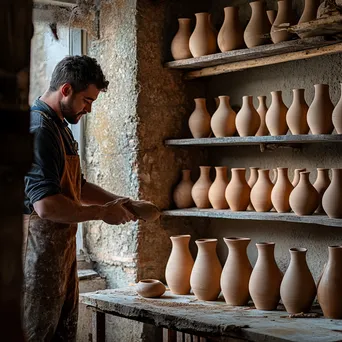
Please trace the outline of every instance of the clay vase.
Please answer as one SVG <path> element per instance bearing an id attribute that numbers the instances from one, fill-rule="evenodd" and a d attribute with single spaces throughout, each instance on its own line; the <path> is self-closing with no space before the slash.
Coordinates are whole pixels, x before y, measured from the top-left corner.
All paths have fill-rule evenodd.
<path id="1" fill-rule="evenodd" d="M 191 236 L 189 235 L 178 235 L 176 236 L 171 236 L 170 238 L 172 242 L 172 248 L 171 253 L 166 266 L 165 274 L 165 278 L 169 288 L 174 294 L 183 295 L 187 295 L 190 291 L 190 277 L 194 263 L 192 256 L 189 250 L 189 243 Z"/>
<path id="2" fill-rule="evenodd" d="M 194 184 L 191 179 L 191 170 L 182 170 L 182 178 L 180 182 L 176 187 L 173 193 L 173 199 L 176 205 L 176 207 L 180 209 L 193 207 L 194 203 L 191 195 L 191 191 Z"/>
<path id="3" fill-rule="evenodd" d="M 322 199 L 325 192 L 328 187 L 329 187 L 330 183 L 329 173 L 329 169 L 325 168 L 317 168 L 317 177 L 315 182 L 313 185 L 319 195 L 319 205 L 315 212 L 319 214 L 325 214 L 322 204 Z"/>
<path id="4" fill-rule="evenodd" d="M 210 124 L 211 118 L 206 107 L 206 98 L 194 98 L 195 104 L 195 109 L 190 116 L 188 122 L 191 133 L 194 138 L 208 138 L 211 132 Z"/>
<path id="5" fill-rule="evenodd" d="M 236 128 L 238 133 L 241 137 L 246 136 L 254 136 L 258 130 L 260 126 L 260 121 L 261 123 L 260 117 L 253 104 L 253 96 L 243 96 L 243 103 L 241 108 L 237 114 L 236 119 Z"/>
<path id="6" fill-rule="evenodd" d="M 288 127 L 286 121 L 286 115 L 288 109 L 283 102 L 282 97 L 282 91 L 271 91 L 272 99 L 271 105 L 267 111 L 265 120 L 267 128 L 272 136 L 284 135 L 288 132 Z"/>
<path id="7" fill-rule="evenodd" d="M 227 167 L 223 166 L 221 167 L 215 167 L 216 173 L 216 177 L 209 190 L 208 196 L 211 204 L 214 209 L 229 209 L 228 204 L 225 198 L 225 190 L 229 182 L 228 180 L 227 171 Z"/>
<path id="8" fill-rule="evenodd" d="M 310 311 L 314 299 L 316 295 L 316 286 L 313 278 L 306 261 L 306 256 L 307 248 L 291 248 L 290 251 L 291 258 L 289 266 L 286 271 L 281 284 L 280 291 L 281 298 L 287 312 L 291 314 Z"/>
<path id="9" fill-rule="evenodd" d="M 263 1 L 254 1 L 249 3 L 251 7 L 252 12 L 251 18 L 244 32 L 244 40 L 248 49 L 253 47 L 271 43 L 270 39 L 266 36 L 270 34 L 271 25 L 266 13 L 266 3 Z"/>
<path id="10" fill-rule="evenodd" d="M 287 30 L 277 31 L 279 25 L 291 23 L 292 17 L 292 11 L 291 0 L 280 0 L 282 1 L 278 1 L 278 10 L 277 15 L 275 21 L 274 21 L 270 32 L 273 43 L 277 43 L 289 40 L 291 36 L 289 32 Z"/>
<path id="11" fill-rule="evenodd" d="M 271 210 L 273 206 L 271 199 L 271 193 L 273 188 L 273 184 L 269 177 L 269 169 L 262 169 L 258 171 L 258 179 L 251 191 L 250 196 L 250 200 L 256 212 L 266 212 Z"/>
<path id="12" fill-rule="evenodd" d="M 220 137 L 233 136 L 236 131 L 235 121 L 236 115 L 235 111 L 231 108 L 230 103 L 230 96 L 219 96 L 219 105 L 217 109 L 213 115 L 211 119 L 211 128 L 215 137 Z"/>
<path id="13" fill-rule="evenodd" d="M 305 3 L 303 12 L 298 22 L 298 24 L 305 23 L 303 22 L 308 22 L 317 18 L 317 12 L 320 2 L 319 0 L 305 0 Z M 309 37 L 313 34 L 307 33 L 306 33 L 297 34 L 301 37 L 299 38 L 304 38 Z"/>
<path id="14" fill-rule="evenodd" d="M 309 178 L 310 172 L 306 171 L 302 171 L 304 172 L 300 172 L 300 178 L 299 182 L 290 195 L 289 200 L 290 206 L 296 215 L 300 216 L 307 215 L 312 215 L 318 207 L 319 203 L 319 196 L 316 190 L 310 182 Z"/>
<path id="15" fill-rule="evenodd" d="M 280 289 L 282 278 L 282 274 L 277 265 L 274 256 L 275 243 L 271 242 L 263 242 L 255 244 L 258 250 L 258 257 L 250 278 L 249 285 L 249 291 L 255 306 L 258 310 L 272 310 L 276 309 L 280 298 Z"/>
<path id="16" fill-rule="evenodd" d="M 250 276 L 252 271 L 252 267 L 249 261 L 246 250 L 248 245 L 250 242 L 250 238 L 230 237 L 232 238 L 223 238 L 229 250 L 229 253 L 222 272 L 220 282 L 223 295 L 227 304 L 230 305 L 241 306 L 247 304 L 249 299 L 249 290 L 248 288 Z"/>
<path id="17" fill-rule="evenodd" d="M 163 295 L 164 294 L 166 289 L 164 284 L 159 281 L 160 280 L 152 279 L 144 279 L 139 281 L 136 287 L 136 290 L 139 295 L 146 298 L 157 298 Z"/>
<path id="18" fill-rule="evenodd" d="M 322 309 L 323 313 L 326 318 L 335 319 L 342 319 L 342 298 L 341 294 L 342 282 L 342 246 L 328 246 L 329 252 L 328 262 L 324 270 L 318 286 L 317 293 L 317 298 L 320 305 Z"/>
<path id="19" fill-rule="evenodd" d="M 225 191 L 225 196 L 229 206 L 232 211 L 245 211 L 247 208 L 250 201 L 250 188 L 247 183 L 245 178 L 245 174 L 246 168 L 232 168 L 231 171 L 232 174 L 231 179 Z"/>
<path id="20" fill-rule="evenodd" d="M 189 48 L 189 41 L 191 34 L 191 19 L 187 18 L 178 18 L 179 28 L 171 43 L 171 51 L 172 55 L 175 60 L 187 59 L 192 57 L 192 55 Z"/>
<path id="21" fill-rule="evenodd" d="M 251 190 L 257 181 L 258 177 L 258 172 L 259 168 L 257 167 L 250 167 L 250 175 L 248 180 L 247 183 L 249 186 Z M 253 206 L 250 202 L 247 208 L 247 210 L 255 210 Z"/>
<path id="22" fill-rule="evenodd" d="M 332 115 L 334 108 L 330 98 L 329 91 L 329 85 L 325 84 L 315 84 L 315 94 L 314 99 L 309 107 L 307 115 L 307 121 L 310 128 L 312 134 L 331 134 L 333 130 Z"/>
<path id="23" fill-rule="evenodd" d="M 308 134 L 309 130 L 309 127 L 307 123 L 307 116 L 308 106 L 305 101 L 304 94 L 305 89 L 293 89 L 293 101 L 287 112 L 286 119 L 287 124 L 290 130 L 293 135 L 302 134 Z"/>
<path id="24" fill-rule="evenodd" d="M 128 202 L 123 204 L 124 207 L 133 214 L 137 218 L 145 221 L 146 222 L 151 222 L 155 221 L 160 217 L 161 213 L 161 212 L 157 206 L 153 203 L 149 201 L 139 200 L 136 201 L 132 200 Z"/>
<path id="25" fill-rule="evenodd" d="M 220 279 L 222 271 L 222 267 L 218 258 L 216 252 L 217 239 L 197 239 L 196 243 L 198 247 L 198 252 L 191 274 L 190 281 L 191 287 L 196 297 L 200 300 L 211 301 L 216 300 L 220 292 Z"/>
<path id="26" fill-rule="evenodd" d="M 299 169 L 295 169 L 294 172 L 294 176 L 292 182 L 293 189 L 295 187 L 296 187 L 299 182 L 300 176 L 300 172 L 306 171 L 306 168 L 301 168 Z"/>
<path id="27" fill-rule="evenodd" d="M 218 35 L 217 42 L 220 50 L 223 52 L 239 49 L 244 47 L 243 30 L 239 20 L 239 7 L 224 7 L 224 21 Z"/>
<path id="28" fill-rule="evenodd" d="M 266 125 L 265 119 L 266 115 L 268 109 L 266 105 L 266 96 L 258 96 L 259 104 L 257 111 L 260 117 L 261 122 L 258 130 L 256 134 L 256 136 L 265 136 L 270 134 Z"/>
<path id="29" fill-rule="evenodd" d="M 275 20 L 277 15 L 277 11 L 275 10 L 268 10 L 266 11 L 267 15 L 267 16 L 271 25 L 273 25 L 273 24 Z"/>
<path id="30" fill-rule="evenodd" d="M 330 218 L 342 218 L 342 204 L 341 206 L 342 200 L 342 169 L 334 168 L 332 170 L 332 177 L 331 182 L 329 186 L 324 193 L 322 200 L 323 209 L 327 214 Z"/>
<path id="31" fill-rule="evenodd" d="M 216 43 L 216 36 L 209 22 L 209 13 L 196 13 L 196 25 L 194 30 L 190 37 L 189 42 L 189 47 L 193 57 L 198 57 L 215 53 L 217 48 Z"/>
<path id="32" fill-rule="evenodd" d="M 208 195 L 212 182 L 210 178 L 210 171 L 211 167 L 209 166 L 200 166 L 200 176 L 192 188 L 191 193 L 194 202 L 197 208 L 210 208 L 211 206 Z"/>
<path id="33" fill-rule="evenodd" d="M 339 101 L 336 105 L 332 113 L 332 120 L 334 127 L 336 130 L 337 134 L 342 134 L 342 96 L 341 96 Z M 342 88 L 342 84 L 341 82 L 341 86 Z"/>
<path id="34" fill-rule="evenodd" d="M 294 188 L 289 180 L 288 175 L 288 168 L 277 168 L 277 180 L 273 188 L 271 195 L 271 200 L 273 205 L 275 209 L 278 213 L 285 213 L 291 211 L 291 208 L 289 202 L 289 197 L 293 189 Z"/>

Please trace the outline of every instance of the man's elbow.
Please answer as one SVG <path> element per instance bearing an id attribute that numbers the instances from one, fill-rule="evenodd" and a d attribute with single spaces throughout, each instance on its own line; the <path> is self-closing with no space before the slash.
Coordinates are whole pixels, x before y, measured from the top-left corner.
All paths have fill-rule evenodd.
<path id="1" fill-rule="evenodd" d="M 33 204 L 34 209 L 38 216 L 42 219 L 47 219 L 51 218 L 51 206 L 48 202 L 47 198 L 45 198 L 38 201 Z"/>

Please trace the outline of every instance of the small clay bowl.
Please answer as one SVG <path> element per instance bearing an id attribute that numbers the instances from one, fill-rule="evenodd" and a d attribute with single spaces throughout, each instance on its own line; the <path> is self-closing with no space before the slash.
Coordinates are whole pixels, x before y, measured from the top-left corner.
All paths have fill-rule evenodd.
<path id="1" fill-rule="evenodd" d="M 166 289 L 164 284 L 158 280 L 154 279 L 143 279 L 145 280 L 140 280 L 137 285 L 136 290 L 139 295 L 146 298 L 155 298 L 159 297 L 163 295 Z"/>

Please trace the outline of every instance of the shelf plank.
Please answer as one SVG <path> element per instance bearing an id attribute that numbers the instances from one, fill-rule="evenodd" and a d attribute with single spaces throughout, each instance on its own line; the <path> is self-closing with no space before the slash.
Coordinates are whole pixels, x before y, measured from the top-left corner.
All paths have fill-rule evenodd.
<path id="1" fill-rule="evenodd" d="M 301 223 L 309 224 L 313 224 L 336 227 L 342 227 L 342 219 L 332 219 L 325 215 L 318 215 L 298 216 L 293 213 L 260 212 L 250 211 L 244 211 L 236 212 L 229 210 L 200 209 L 197 208 L 188 208 L 190 209 L 185 209 L 167 210 L 162 212 L 162 216 L 189 217 L 218 218 L 230 219 L 245 220 L 277 221 Z"/>
<path id="2" fill-rule="evenodd" d="M 298 60 L 307 59 L 319 56 L 328 55 L 334 54 L 342 52 L 342 42 L 334 42 L 336 43 L 326 46 L 320 47 L 293 52 L 286 53 L 268 57 L 260 58 L 254 60 L 250 60 L 224 64 L 216 66 L 204 68 L 203 69 L 187 72 L 184 76 L 185 79 L 188 80 L 196 79 L 202 77 L 214 76 L 231 72 L 240 71 L 252 68 L 278 64 Z"/>
<path id="3" fill-rule="evenodd" d="M 314 48 L 319 48 L 324 46 L 333 45 L 341 41 L 339 40 L 329 40 L 322 36 L 318 37 L 314 37 L 302 39 L 287 41 L 275 44 L 270 44 L 249 48 L 240 49 L 226 52 L 213 54 L 200 57 L 178 60 L 165 63 L 165 67 L 176 69 L 195 69 L 219 65 L 222 64 L 252 60 L 264 57 L 266 57 L 298 51 L 301 51 Z"/>
<path id="4" fill-rule="evenodd" d="M 227 146 L 248 145 L 271 144 L 295 144 L 318 143 L 332 142 L 341 143 L 342 141 L 342 134 L 324 134 L 320 135 L 293 135 L 271 136 L 260 136 L 238 137 L 209 138 L 204 138 L 196 139 L 192 138 L 186 139 L 169 139 L 165 141 L 165 146 Z"/>

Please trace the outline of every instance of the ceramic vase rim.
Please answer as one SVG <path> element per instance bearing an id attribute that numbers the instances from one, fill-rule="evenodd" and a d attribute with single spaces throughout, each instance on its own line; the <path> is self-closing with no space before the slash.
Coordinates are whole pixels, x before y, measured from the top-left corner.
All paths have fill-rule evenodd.
<path id="1" fill-rule="evenodd" d="M 332 171 L 342 171 L 342 168 L 331 168 Z"/>
<path id="2" fill-rule="evenodd" d="M 275 244 L 275 242 L 258 242 L 257 241 L 256 246 L 265 246 L 270 245 L 274 246 Z"/>
<path id="3" fill-rule="evenodd" d="M 317 171 L 324 171 L 329 170 L 329 168 L 317 168 Z"/>
<path id="4" fill-rule="evenodd" d="M 202 244 L 204 243 L 217 242 L 218 240 L 214 238 L 200 238 L 202 239 L 198 239 L 194 242 Z"/>
<path id="5" fill-rule="evenodd" d="M 305 253 L 307 252 L 307 248 L 301 247 L 294 247 L 289 249 L 290 253 Z"/>
<path id="6" fill-rule="evenodd" d="M 210 167 L 212 166 L 199 166 L 199 168 L 208 169 L 212 168 Z"/>
<path id="7" fill-rule="evenodd" d="M 244 171 L 247 169 L 245 168 L 231 168 L 231 171 Z"/>
<path id="8" fill-rule="evenodd" d="M 330 245 L 332 246 L 328 246 L 328 249 L 334 250 L 337 249 L 342 249 L 342 246 L 340 245 Z"/>
<path id="9" fill-rule="evenodd" d="M 251 241 L 251 238 L 241 237 L 224 237 L 224 239 L 223 237 L 224 241 Z"/>
<path id="10" fill-rule="evenodd" d="M 226 166 L 215 166 L 215 169 L 221 170 L 224 169 L 228 169 L 228 167 Z"/>
<path id="11" fill-rule="evenodd" d="M 310 173 L 310 171 L 300 171 L 299 174 L 302 175 L 309 175 Z"/>
<path id="12" fill-rule="evenodd" d="M 178 21 L 191 21 L 191 18 L 187 18 L 182 17 L 178 18 Z"/>
<path id="13" fill-rule="evenodd" d="M 277 170 L 288 170 L 288 167 L 277 167 Z"/>
<path id="14" fill-rule="evenodd" d="M 206 98 L 202 97 L 197 97 L 199 98 L 194 98 L 195 103 L 197 101 L 206 101 Z"/>
<path id="15" fill-rule="evenodd" d="M 170 236 L 170 239 L 179 239 L 187 237 L 188 239 L 188 237 L 191 238 L 191 235 L 189 234 L 185 234 L 183 235 L 176 235 Z"/>
<path id="16" fill-rule="evenodd" d="M 200 15 L 205 15 L 203 14 L 209 15 L 209 12 L 199 12 L 195 13 L 195 16 Z"/>
<path id="17" fill-rule="evenodd" d="M 228 95 L 220 95 L 216 97 L 220 98 L 218 99 L 225 98 L 230 99 L 230 96 Z"/>
<path id="18" fill-rule="evenodd" d="M 156 279 L 143 279 L 141 280 L 137 283 L 150 284 L 155 284 L 160 283 L 162 282 Z"/>

